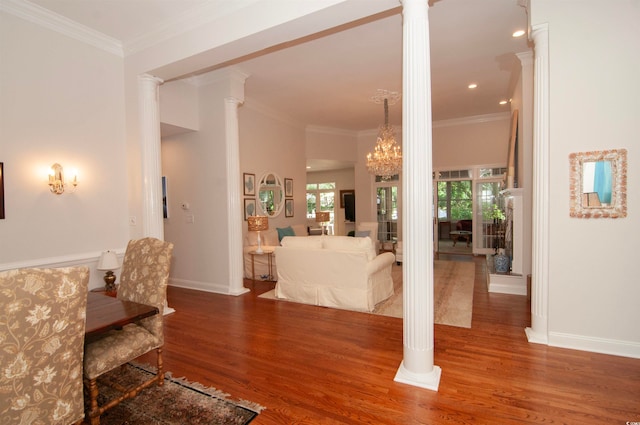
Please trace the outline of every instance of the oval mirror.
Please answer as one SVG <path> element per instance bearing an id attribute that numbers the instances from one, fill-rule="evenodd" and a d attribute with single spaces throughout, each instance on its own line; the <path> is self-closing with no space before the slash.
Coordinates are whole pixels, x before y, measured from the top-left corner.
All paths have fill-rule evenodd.
<path id="1" fill-rule="evenodd" d="M 284 192 L 282 180 L 278 175 L 272 172 L 267 172 L 260 178 L 258 189 L 258 203 L 263 215 L 270 217 L 275 217 L 279 215 L 283 208 L 284 204 Z"/>

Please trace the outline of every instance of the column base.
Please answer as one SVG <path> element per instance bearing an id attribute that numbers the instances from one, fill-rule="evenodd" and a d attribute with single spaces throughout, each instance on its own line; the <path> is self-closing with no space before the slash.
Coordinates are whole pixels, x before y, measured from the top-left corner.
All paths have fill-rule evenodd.
<path id="1" fill-rule="evenodd" d="M 441 375 L 441 368 L 434 365 L 433 369 L 430 373 L 418 374 L 411 372 L 405 368 L 402 362 L 394 379 L 394 381 L 435 391 L 438 391 L 439 383 Z"/>
<path id="2" fill-rule="evenodd" d="M 245 287 L 240 287 L 242 288 L 231 288 L 229 292 L 229 295 L 237 296 L 250 292 L 250 289 L 249 289 Z"/>
<path id="3" fill-rule="evenodd" d="M 524 329 L 529 343 L 536 343 L 548 345 L 548 338 L 546 334 L 538 333 L 540 332 L 535 332 L 532 327 L 528 327 Z"/>

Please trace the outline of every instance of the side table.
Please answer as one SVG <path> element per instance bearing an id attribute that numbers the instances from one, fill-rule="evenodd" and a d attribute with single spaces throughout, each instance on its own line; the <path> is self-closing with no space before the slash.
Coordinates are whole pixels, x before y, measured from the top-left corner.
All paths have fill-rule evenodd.
<path id="1" fill-rule="evenodd" d="M 253 283 L 255 284 L 256 280 L 255 267 L 255 255 L 267 255 L 268 271 L 268 280 L 273 280 L 273 273 L 272 269 L 273 265 L 273 256 L 274 250 L 265 250 L 261 253 L 259 253 L 254 250 L 249 252 L 251 256 L 252 270 Z"/>

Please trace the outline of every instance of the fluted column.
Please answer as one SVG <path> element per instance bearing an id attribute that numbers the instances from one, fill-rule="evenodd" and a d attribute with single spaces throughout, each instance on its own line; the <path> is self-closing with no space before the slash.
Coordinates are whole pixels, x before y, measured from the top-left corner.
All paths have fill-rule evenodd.
<path id="1" fill-rule="evenodd" d="M 141 153 L 142 161 L 143 231 L 143 235 L 160 239 L 164 239 L 164 227 L 162 211 L 161 170 L 161 140 L 159 110 L 159 86 L 163 83 L 162 79 L 147 74 L 139 75 L 140 132 Z"/>
<path id="2" fill-rule="evenodd" d="M 531 35 L 535 45 L 534 74 L 534 114 L 533 163 L 533 181 L 532 276 L 531 327 L 525 330 L 529 342 L 548 344 L 548 297 L 549 275 L 549 243 L 550 239 L 549 208 L 550 185 L 549 170 L 550 156 L 549 133 L 549 37 L 547 24 L 533 26 Z"/>
<path id="3" fill-rule="evenodd" d="M 404 258 L 403 266 L 404 344 L 403 360 L 395 377 L 396 381 L 437 391 L 442 370 L 434 364 L 434 330 L 433 227 L 431 216 L 433 199 L 432 170 L 432 130 L 428 4 L 427 0 L 402 0 L 403 10 L 403 203 L 402 219 L 405 227 L 403 234 Z"/>
<path id="4" fill-rule="evenodd" d="M 227 174 L 227 186 L 228 200 L 227 204 L 228 226 L 228 241 L 230 285 L 229 290 L 230 294 L 238 295 L 249 291 L 243 285 L 243 261 L 242 230 L 242 209 L 240 196 L 242 184 L 240 177 L 239 136 L 238 108 L 242 101 L 234 97 L 225 97 L 225 131 Z"/>

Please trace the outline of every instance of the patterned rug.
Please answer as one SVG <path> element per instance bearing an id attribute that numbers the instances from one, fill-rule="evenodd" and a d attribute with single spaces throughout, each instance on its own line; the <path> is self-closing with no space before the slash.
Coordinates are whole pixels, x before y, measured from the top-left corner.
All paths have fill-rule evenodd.
<path id="1" fill-rule="evenodd" d="M 460 262 L 435 260 L 434 265 L 434 323 L 467 328 L 471 328 L 475 271 L 475 264 L 471 262 Z M 402 266 L 392 265 L 392 276 L 394 284 L 394 295 L 378 304 L 372 313 L 392 317 L 403 318 Z M 288 301 L 275 298 L 275 289 L 258 296 L 262 298 L 275 299 L 281 301 Z"/>
<path id="2" fill-rule="evenodd" d="M 471 262 L 462 262 L 434 260 L 434 323 L 467 328 L 471 328 L 475 271 L 475 264 Z M 403 313 L 402 268 L 394 266 L 392 273 L 394 284 L 394 295 L 376 306 L 374 313 L 377 314 L 401 318 Z"/>
<path id="3" fill-rule="evenodd" d="M 262 407 L 247 401 L 232 402 L 227 399 L 228 395 L 216 389 L 205 387 L 198 383 L 188 382 L 182 378 L 173 378 L 167 373 L 162 388 L 155 384 L 140 392 L 136 397 L 124 401 L 104 413 L 100 418 L 101 425 L 232 425 L 244 425 L 252 421 L 262 409 Z M 97 382 L 100 391 L 99 404 L 103 404 L 107 400 L 113 398 L 116 393 L 113 387 L 118 385 L 129 387 L 134 383 L 149 379 L 155 373 L 155 369 L 149 366 L 127 364 L 123 369 L 118 368 L 102 376 Z"/>

